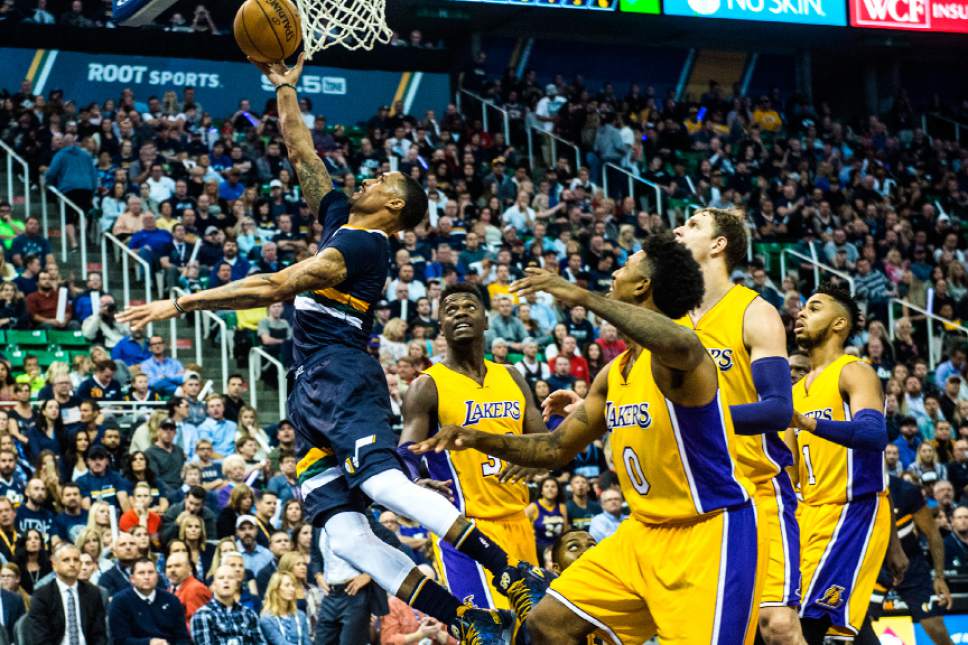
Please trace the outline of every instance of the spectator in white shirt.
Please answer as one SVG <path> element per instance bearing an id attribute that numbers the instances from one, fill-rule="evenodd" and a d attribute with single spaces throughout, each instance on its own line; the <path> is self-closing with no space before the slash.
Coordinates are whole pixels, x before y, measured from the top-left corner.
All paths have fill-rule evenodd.
<path id="1" fill-rule="evenodd" d="M 162 165 L 158 163 L 153 163 L 150 168 L 150 173 L 146 181 L 149 188 L 149 199 L 155 203 L 159 204 L 167 200 L 174 194 L 175 188 L 175 184 L 174 180 L 164 174 Z"/>
<path id="2" fill-rule="evenodd" d="M 502 222 L 506 225 L 510 225 L 520 233 L 524 233 L 532 227 L 535 217 L 535 211 L 529 206 L 530 200 L 530 195 L 523 191 L 519 191 L 515 204 L 505 210 L 502 216 Z"/>

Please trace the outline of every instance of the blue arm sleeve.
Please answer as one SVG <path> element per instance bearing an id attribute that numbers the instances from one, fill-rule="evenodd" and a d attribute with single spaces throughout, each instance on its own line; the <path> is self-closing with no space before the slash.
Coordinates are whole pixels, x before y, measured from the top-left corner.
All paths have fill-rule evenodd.
<path id="1" fill-rule="evenodd" d="M 788 360 L 778 356 L 771 356 L 755 360 L 750 367 L 756 390 L 760 397 L 759 402 L 729 406 L 736 434 L 751 435 L 781 431 L 788 427 L 793 416 L 792 390 Z"/>
<path id="2" fill-rule="evenodd" d="M 885 418 L 881 412 L 873 409 L 861 409 L 851 421 L 835 421 L 823 419 L 818 420 L 813 434 L 849 448 L 874 451 L 880 451 L 884 450 L 888 442 Z"/>
<path id="3" fill-rule="evenodd" d="M 414 481 L 420 478 L 420 458 L 409 449 L 415 442 L 406 442 L 396 448 L 397 455 L 405 466 L 407 475 Z"/>

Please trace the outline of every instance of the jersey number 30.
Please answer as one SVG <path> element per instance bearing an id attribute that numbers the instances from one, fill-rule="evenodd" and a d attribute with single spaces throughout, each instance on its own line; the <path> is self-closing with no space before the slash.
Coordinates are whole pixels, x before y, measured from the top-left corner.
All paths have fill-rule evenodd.
<path id="1" fill-rule="evenodd" d="M 623 461 L 632 486 L 638 493 L 644 496 L 648 494 L 650 489 L 650 485 L 646 478 L 641 466 L 638 456 L 630 446 L 626 446 L 623 452 Z"/>

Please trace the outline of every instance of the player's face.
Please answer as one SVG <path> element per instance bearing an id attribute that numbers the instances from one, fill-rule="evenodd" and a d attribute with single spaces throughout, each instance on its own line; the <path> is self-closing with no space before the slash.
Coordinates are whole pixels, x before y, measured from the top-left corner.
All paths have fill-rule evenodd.
<path id="1" fill-rule="evenodd" d="M 608 296 L 624 303 L 635 303 L 641 299 L 644 276 L 648 273 L 647 266 L 647 257 L 644 251 L 638 251 L 629 257 L 625 265 L 612 273 L 612 283 Z"/>
<path id="2" fill-rule="evenodd" d="M 584 531 L 574 531 L 564 536 L 559 547 L 554 554 L 554 559 L 555 565 L 559 571 L 563 571 L 576 561 L 582 554 L 591 548 L 596 545 L 596 540 L 588 533 Z"/>
<path id="3" fill-rule="evenodd" d="M 468 341 L 483 337 L 484 332 L 487 328 L 487 322 L 484 310 L 479 300 L 473 296 L 468 294 L 457 293 L 448 296 L 439 308 L 439 317 L 441 329 L 448 343 Z"/>
<path id="4" fill-rule="evenodd" d="M 679 242 L 688 248 L 697 262 L 703 262 L 708 256 L 715 239 L 715 225 L 711 216 L 703 211 L 692 216 L 685 224 L 674 229 L 674 235 Z"/>
<path id="5" fill-rule="evenodd" d="M 832 298 L 824 294 L 815 294 L 810 297 L 798 316 L 794 329 L 795 337 L 799 346 L 809 348 L 817 345 L 824 341 L 832 332 L 844 329 L 848 322 L 842 307 Z"/>
<path id="6" fill-rule="evenodd" d="M 792 384 L 795 384 L 805 376 L 810 370 L 810 366 L 809 357 L 801 354 L 791 355 L 789 359 L 789 364 Z"/>
<path id="7" fill-rule="evenodd" d="M 404 179 L 402 174 L 398 172 L 383 173 L 379 178 L 364 180 L 357 191 L 353 195 L 350 200 L 354 210 L 371 213 L 381 210 L 393 199 L 400 199 L 400 189 L 401 183 Z"/>

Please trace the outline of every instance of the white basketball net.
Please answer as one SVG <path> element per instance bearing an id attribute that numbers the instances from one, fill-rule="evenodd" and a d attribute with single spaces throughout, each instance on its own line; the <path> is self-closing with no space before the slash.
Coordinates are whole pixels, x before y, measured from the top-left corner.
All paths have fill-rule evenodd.
<path id="1" fill-rule="evenodd" d="M 350 50 L 362 49 L 369 50 L 377 43 L 389 43 L 392 37 L 392 32 L 386 24 L 385 15 L 385 0 L 296 0 L 302 19 L 303 44 L 307 59 L 311 59 L 316 52 L 335 45 L 340 45 Z"/>

